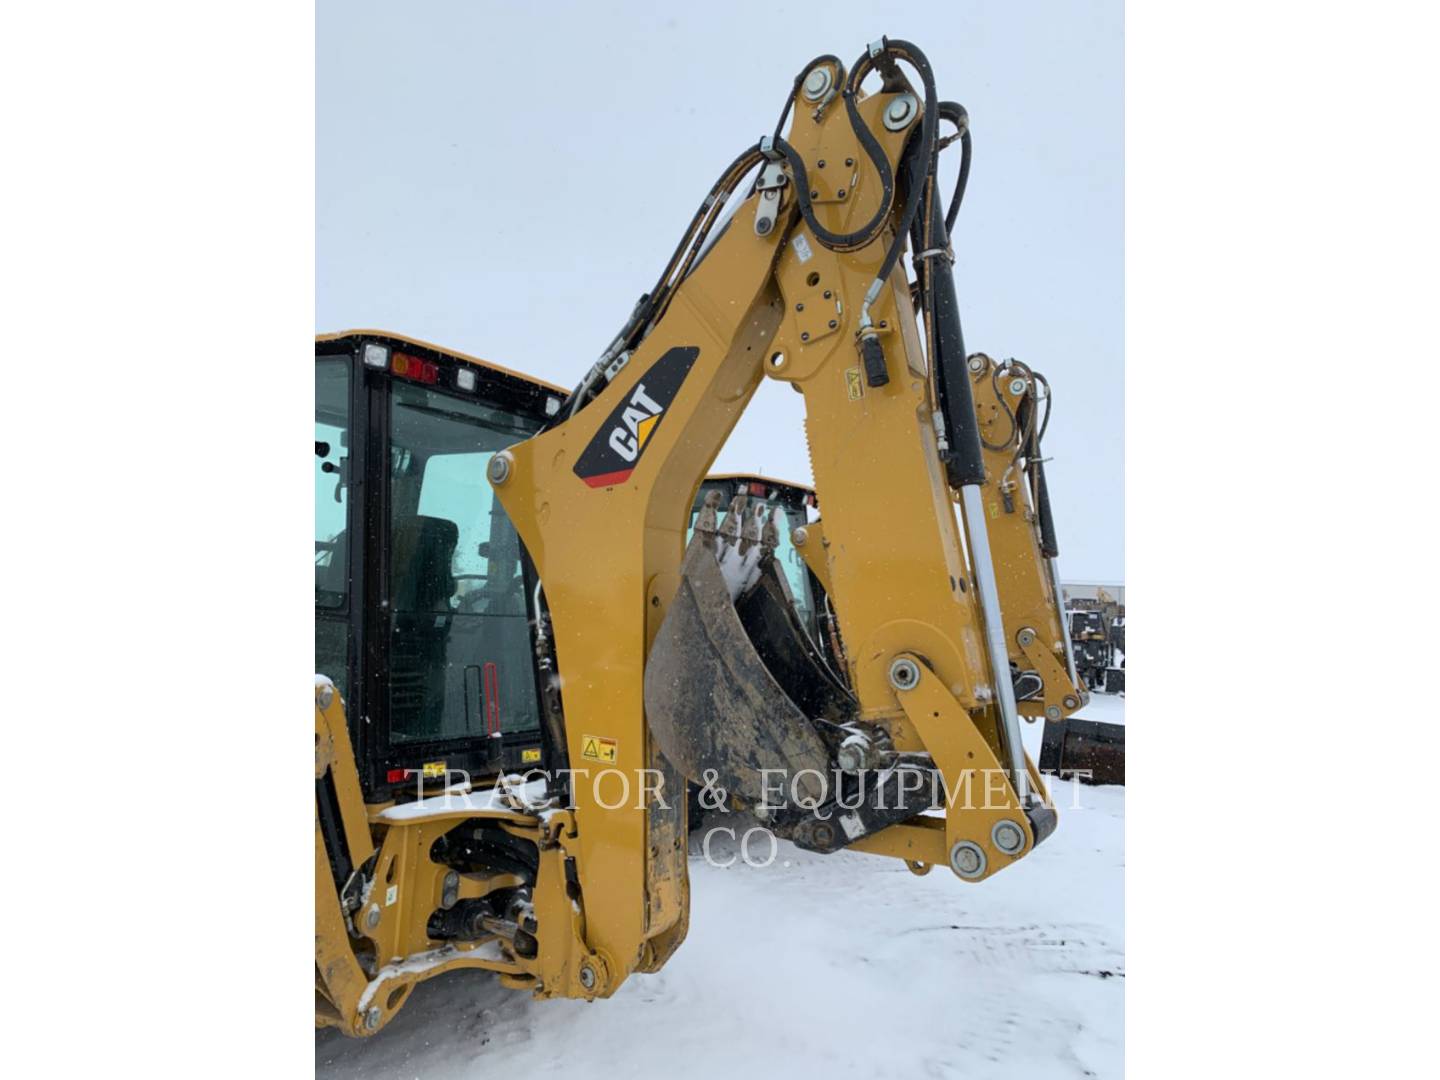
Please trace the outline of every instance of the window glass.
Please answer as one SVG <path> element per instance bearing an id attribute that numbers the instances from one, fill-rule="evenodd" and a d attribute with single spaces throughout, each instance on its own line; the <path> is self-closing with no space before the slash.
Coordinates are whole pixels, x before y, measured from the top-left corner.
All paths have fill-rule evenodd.
<path id="1" fill-rule="evenodd" d="M 349 590 L 346 550 L 349 468 L 349 360 L 345 358 L 316 360 L 315 522 L 316 606 L 321 609 L 340 609 L 345 607 Z"/>
<path id="2" fill-rule="evenodd" d="M 807 568 L 800 554 L 793 544 L 790 533 L 796 528 L 806 523 L 803 511 L 788 510 L 775 505 L 774 510 L 779 516 L 776 521 L 779 537 L 776 557 L 785 575 L 802 623 L 814 635 L 816 626 Z"/>
<path id="3" fill-rule="evenodd" d="M 349 359 L 341 357 L 316 360 L 315 508 L 315 569 L 316 573 L 315 672 L 330 677 L 343 697 L 348 699 L 348 620 L 345 614 L 349 593 L 347 543 L 349 431 Z"/>
<path id="4" fill-rule="evenodd" d="M 419 386 L 395 382 L 391 402 L 390 506 L 391 731 L 393 741 L 491 736 L 538 729 L 538 708 L 519 538 L 485 477 L 491 455 L 533 433 L 538 424 L 495 408 Z"/>

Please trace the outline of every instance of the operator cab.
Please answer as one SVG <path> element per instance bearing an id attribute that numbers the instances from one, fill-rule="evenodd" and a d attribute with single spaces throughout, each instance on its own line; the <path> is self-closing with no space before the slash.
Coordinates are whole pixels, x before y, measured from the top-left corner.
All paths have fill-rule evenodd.
<path id="1" fill-rule="evenodd" d="M 533 633 L 538 580 L 533 566 L 485 475 L 492 454 L 534 435 L 558 411 L 567 391 L 482 361 L 398 335 L 372 331 L 351 331 L 316 338 L 316 608 L 316 672 L 330 678 L 342 694 L 363 791 L 369 802 L 414 798 L 418 781 L 431 792 L 461 769 L 474 781 L 505 772 L 544 768 L 552 761 L 548 726 L 542 722 L 542 674 L 536 660 Z M 837 672 L 845 673 L 836 624 L 822 589 L 790 539 L 817 502 L 811 489 L 753 475 L 708 476 L 697 493 L 690 529 L 707 493 L 718 489 L 725 507 L 738 493 L 778 514 L 777 555 L 801 625 Z"/>
<path id="2" fill-rule="evenodd" d="M 557 411 L 566 391 L 478 360 L 395 335 L 372 332 L 348 332 L 316 339 L 316 671 L 332 679 L 344 699 L 362 785 L 368 801 L 414 797 L 418 776 L 429 790 L 444 785 L 447 771 L 463 770 L 472 778 L 538 767 L 547 759 L 540 718 L 539 674 L 531 642 L 537 578 L 515 530 L 485 477 L 491 455 L 532 435 Z"/>

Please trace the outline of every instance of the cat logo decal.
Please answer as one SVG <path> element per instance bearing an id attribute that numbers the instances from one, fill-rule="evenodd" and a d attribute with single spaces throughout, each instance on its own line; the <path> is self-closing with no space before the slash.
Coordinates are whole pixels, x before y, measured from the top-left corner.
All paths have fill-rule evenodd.
<path id="1" fill-rule="evenodd" d="M 674 347 L 663 354 L 640 378 L 622 402 L 614 408 L 579 457 L 573 471 L 589 486 L 597 488 L 617 485 L 628 479 L 654 435 L 699 354 L 699 347 Z"/>

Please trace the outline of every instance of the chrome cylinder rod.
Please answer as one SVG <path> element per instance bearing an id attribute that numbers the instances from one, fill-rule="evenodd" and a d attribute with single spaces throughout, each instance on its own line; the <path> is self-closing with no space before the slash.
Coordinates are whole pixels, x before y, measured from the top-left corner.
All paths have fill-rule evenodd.
<path id="1" fill-rule="evenodd" d="M 976 588 L 983 618 L 987 651 L 993 673 L 995 697 L 1001 716 L 1000 732 L 1014 787 L 1022 806 L 1029 806 L 1029 786 L 1014 690 L 1010 675 L 1008 654 L 980 487 L 976 485 L 965 485 L 960 488 L 961 502 L 974 570 Z"/>

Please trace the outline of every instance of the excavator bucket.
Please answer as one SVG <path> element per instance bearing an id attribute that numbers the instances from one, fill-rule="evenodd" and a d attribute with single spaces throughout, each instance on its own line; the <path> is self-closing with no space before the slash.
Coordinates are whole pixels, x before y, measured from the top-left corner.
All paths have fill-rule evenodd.
<path id="1" fill-rule="evenodd" d="M 1066 779 L 1075 778 L 1084 783 L 1096 785 L 1125 785 L 1125 727 L 1120 725 L 1087 720 L 1075 715 L 1058 722 L 1047 722 L 1043 735 L 1039 765 L 1040 770 Z"/>
<path id="2" fill-rule="evenodd" d="M 707 498 L 681 565 L 681 582 L 647 660 L 644 683 L 647 723 L 662 752 L 691 782 L 716 784 L 750 802 L 763 802 L 767 770 L 772 791 L 782 775 L 819 794 L 820 777 L 830 768 L 830 750 L 814 721 L 840 723 L 853 712 L 853 698 L 828 668 L 796 617 L 774 558 L 775 524 L 745 513 L 745 496 L 737 496 L 722 527 L 716 528 L 717 491 Z"/>

